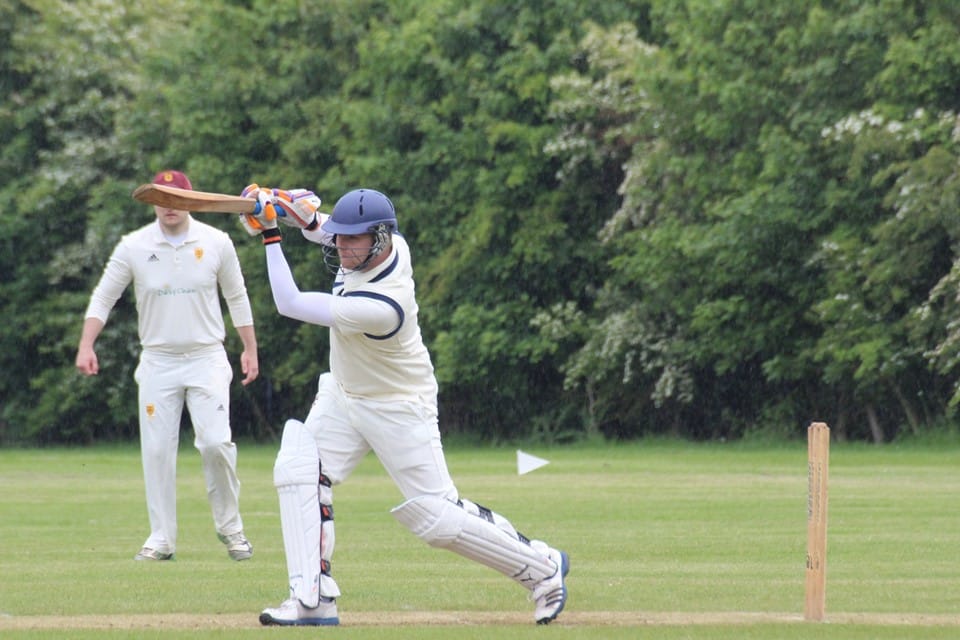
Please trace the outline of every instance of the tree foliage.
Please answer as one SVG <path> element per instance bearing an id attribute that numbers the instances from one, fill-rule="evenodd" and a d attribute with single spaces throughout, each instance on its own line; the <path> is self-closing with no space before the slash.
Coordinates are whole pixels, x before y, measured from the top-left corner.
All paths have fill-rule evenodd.
<path id="1" fill-rule="evenodd" d="M 950 3 L 899 1 L 618 0 L 600 3 L 424 0 L 232 1 L 0 0 L 0 169 L 5 218 L 3 308 L 0 441 L 73 442 L 132 437 L 137 432 L 133 372 L 138 350 L 131 291 L 116 308 L 98 345 L 103 373 L 85 380 L 72 367 L 86 299 L 119 235 L 148 222 L 151 214 L 128 198 L 133 187 L 163 167 L 182 167 L 202 190 L 238 192 L 248 183 L 313 187 L 330 207 L 340 193 L 362 184 L 390 193 L 414 253 L 422 324 L 441 385 L 442 428 L 490 440 L 636 436 L 660 432 L 701 439 L 796 433 L 811 419 L 830 421 L 842 437 L 881 441 L 949 419 L 960 402 L 960 271 L 957 212 L 959 9 Z M 236 239 L 253 304 L 261 352 L 261 380 L 232 392 L 236 434 L 272 438 L 286 417 L 305 415 L 327 356 L 327 332 L 278 317 L 272 306 L 261 250 L 229 217 L 209 218 Z M 319 252 L 290 233 L 285 248 L 301 287 L 324 290 L 331 284 Z"/>

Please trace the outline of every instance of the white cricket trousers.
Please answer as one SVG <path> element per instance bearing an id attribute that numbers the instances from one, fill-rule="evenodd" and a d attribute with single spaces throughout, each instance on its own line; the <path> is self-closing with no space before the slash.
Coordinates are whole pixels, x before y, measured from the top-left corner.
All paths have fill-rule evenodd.
<path id="1" fill-rule="evenodd" d="M 304 423 L 316 441 L 320 459 L 321 471 L 335 485 L 344 481 L 371 448 L 406 500 L 425 494 L 456 501 L 459 495 L 449 474 L 442 448 L 435 399 L 424 399 L 423 403 L 399 400 L 377 401 L 352 397 L 344 393 L 330 373 L 325 373 L 319 377 L 317 397 Z"/>
<path id="2" fill-rule="evenodd" d="M 236 470 L 237 460 L 236 445 L 231 441 L 229 389 L 233 374 L 224 348 L 220 344 L 185 354 L 172 355 L 143 351 L 134 376 L 139 388 L 139 418 L 141 450 L 147 506 L 151 532 L 144 546 L 172 553 L 177 549 L 176 486 L 177 455 L 182 412 L 185 403 L 194 429 L 194 446 L 200 452 L 208 496 L 216 531 L 225 535 L 241 532 L 243 526 L 239 511 L 239 482 Z"/>

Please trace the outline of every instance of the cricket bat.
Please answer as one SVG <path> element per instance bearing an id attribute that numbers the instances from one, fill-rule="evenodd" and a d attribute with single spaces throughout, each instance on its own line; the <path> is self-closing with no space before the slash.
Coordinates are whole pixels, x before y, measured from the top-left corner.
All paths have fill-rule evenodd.
<path id="1" fill-rule="evenodd" d="M 245 213 L 256 214 L 260 208 L 257 199 L 240 197 L 242 196 L 191 190 L 169 186 L 147 183 L 139 186 L 132 192 L 132 197 L 141 202 L 173 209 L 194 212 L 213 212 L 241 214 Z"/>

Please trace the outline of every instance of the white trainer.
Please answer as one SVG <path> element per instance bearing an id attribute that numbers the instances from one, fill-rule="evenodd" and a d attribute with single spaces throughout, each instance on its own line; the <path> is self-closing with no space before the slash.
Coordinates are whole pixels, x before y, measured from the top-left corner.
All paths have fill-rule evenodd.
<path id="1" fill-rule="evenodd" d="M 557 570 L 553 576 L 541 580 L 533 589 L 530 597 L 535 603 L 535 619 L 538 625 L 548 624 L 556 618 L 564 608 L 567 597 L 567 590 L 563 580 L 569 571 L 569 558 L 567 553 L 552 548 L 540 541 L 531 541 L 532 547 L 548 556 L 557 565 Z"/>
<path id="2" fill-rule="evenodd" d="M 242 531 L 233 534 L 225 535 L 218 533 L 218 537 L 221 542 L 226 545 L 229 556 L 234 560 L 239 561 L 246 560 L 252 557 L 253 553 L 253 549 L 251 544 L 246 538 Z"/>
<path id="3" fill-rule="evenodd" d="M 334 626 L 339 625 L 339 619 L 335 599 L 321 598 L 319 606 L 315 608 L 306 608 L 297 598 L 291 598 L 286 600 L 276 608 L 267 608 L 259 615 L 259 620 L 262 625 L 301 626 Z"/>
<path id="4" fill-rule="evenodd" d="M 134 557 L 134 560 L 139 561 L 165 561 L 174 559 L 174 553 L 163 551 L 144 546 Z"/>

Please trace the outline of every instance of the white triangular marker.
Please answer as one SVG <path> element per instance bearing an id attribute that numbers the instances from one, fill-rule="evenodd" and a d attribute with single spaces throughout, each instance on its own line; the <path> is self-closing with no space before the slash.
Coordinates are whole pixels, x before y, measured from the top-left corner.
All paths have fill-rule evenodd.
<path id="1" fill-rule="evenodd" d="M 518 449 L 517 452 L 517 461 L 518 475 L 523 475 L 549 464 L 549 461 L 526 453 Z"/>

